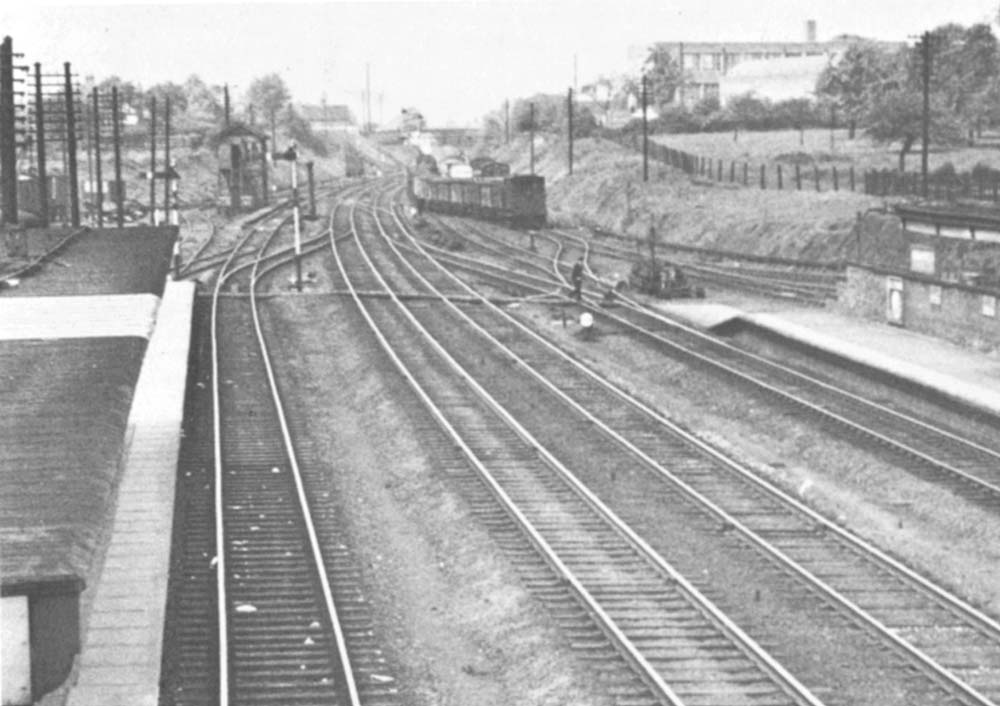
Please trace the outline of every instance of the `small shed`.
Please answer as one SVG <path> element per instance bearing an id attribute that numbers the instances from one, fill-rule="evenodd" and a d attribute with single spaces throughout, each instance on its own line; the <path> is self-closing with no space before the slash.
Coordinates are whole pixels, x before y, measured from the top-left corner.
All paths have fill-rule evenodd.
<path id="1" fill-rule="evenodd" d="M 219 207 L 229 214 L 253 211 L 267 204 L 268 192 L 267 137 L 240 123 L 234 123 L 222 130 L 214 139 L 218 164 Z"/>

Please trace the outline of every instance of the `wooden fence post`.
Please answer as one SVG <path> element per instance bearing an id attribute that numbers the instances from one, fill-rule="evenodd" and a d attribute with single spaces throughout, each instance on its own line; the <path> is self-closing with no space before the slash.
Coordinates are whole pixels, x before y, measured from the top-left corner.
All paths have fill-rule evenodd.
<path id="1" fill-rule="evenodd" d="M 796 189 L 801 191 L 801 174 L 800 165 L 796 163 L 795 168 L 795 175 Z"/>
<path id="2" fill-rule="evenodd" d="M 744 162 L 743 175 L 743 182 L 744 186 L 748 186 L 748 163 Z"/>
<path id="3" fill-rule="evenodd" d="M 760 168 L 760 189 L 766 189 L 766 167 L 763 163 Z"/>
<path id="4" fill-rule="evenodd" d="M 777 164 L 777 187 L 779 191 L 783 189 L 783 183 L 782 168 L 781 164 Z"/>
<path id="5" fill-rule="evenodd" d="M 837 168 L 834 164 L 832 168 L 833 187 L 834 191 L 839 191 L 839 184 Z"/>
<path id="6" fill-rule="evenodd" d="M 723 181 L 723 160 L 719 159 L 717 165 L 717 181 Z"/>
<path id="7" fill-rule="evenodd" d="M 730 180 L 729 178 L 730 183 L 735 183 L 735 162 L 731 160 L 730 175 Z M 996 196 L 996 183 L 994 183 L 994 196 Z M 993 199 L 996 200 L 996 198 Z"/>
<path id="8" fill-rule="evenodd" d="M 820 190 L 820 183 L 818 166 L 814 164 L 814 176 L 815 188 L 818 193 Z"/>
<path id="9" fill-rule="evenodd" d="M 853 193 L 855 190 L 855 172 L 854 165 L 852 164 L 849 171 L 850 181 L 850 189 Z"/>

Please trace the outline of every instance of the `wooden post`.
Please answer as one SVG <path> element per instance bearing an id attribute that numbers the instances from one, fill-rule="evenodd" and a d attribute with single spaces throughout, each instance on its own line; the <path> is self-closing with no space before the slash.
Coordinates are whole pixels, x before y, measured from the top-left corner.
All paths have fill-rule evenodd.
<path id="1" fill-rule="evenodd" d="M 150 100 L 150 170 L 149 174 L 150 186 L 149 198 L 150 202 L 149 206 L 150 210 L 150 222 L 153 226 L 157 225 L 156 220 L 155 208 L 156 198 L 155 182 L 156 160 L 156 99 L 154 95 Z"/>
<path id="2" fill-rule="evenodd" d="M 115 190 L 116 213 L 116 226 L 121 229 L 124 225 L 124 184 L 122 183 L 121 156 L 120 121 L 119 100 L 118 89 L 116 85 L 112 89 L 112 112 L 116 192 Z"/>
<path id="3" fill-rule="evenodd" d="M 834 191 L 839 191 L 839 182 L 837 169 L 835 164 L 834 166 L 833 164 L 832 169 L 833 187 Z"/>
<path id="4" fill-rule="evenodd" d="M 48 227 L 50 221 L 49 212 L 48 178 L 47 174 L 45 126 L 42 75 L 41 70 L 41 63 L 34 63 L 35 71 L 35 118 L 37 166 L 39 205 L 39 214 L 42 227 Z"/>
<path id="5" fill-rule="evenodd" d="M 760 189 L 766 189 L 766 167 L 763 163 L 760 167 Z"/>
<path id="6" fill-rule="evenodd" d="M 795 168 L 795 175 L 796 189 L 801 191 L 801 172 L 800 165 L 796 163 Z"/>
<path id="7" fill-rule="evenodd" d="M 776 164 L 777 172 L 777 187 L 779 191 L 783 189 L 783 181 L 782 168 L 781 164 Z"/>
<path id="8" fill-rule="evenodd" d="M 71 224 L 74 228 L 80 228 L 79 184 L 78 184 L 76 127 L 75 114 L 75 97 L 73 93 L 71 64 L 65 61 L 64 68 L 67 143 L 67 165 L 69 180 Z"/>
<path id="9" fill-rule="evenodd" d="M 814 176 L 815 188 L 818 193 L 820 190 L 820 183 L 818 166 L 814 165 Z"/>
<path id="10" fill-rule="evenodd" d="M 103 228 L 103 203 L 104 199 L 103 186 L 103 180 L 101 160 L 100 110 L 98 89 L 94 87 L 92 91 L 93 121 L 93 133 L 95 160 L 96 204 L 96 215 L 98 228 Z"/>

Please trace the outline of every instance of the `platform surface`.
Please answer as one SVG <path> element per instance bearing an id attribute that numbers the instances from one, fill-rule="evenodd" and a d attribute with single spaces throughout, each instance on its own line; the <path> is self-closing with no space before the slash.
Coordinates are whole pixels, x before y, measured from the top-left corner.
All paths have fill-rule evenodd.
<path id="1" fill-rule="evenodd" d="M 158 703 L 162 640 L 168 578 L 175 484 L 182 424 L 194 290 L 192 282 L 171 282 L 167 285 L 139 377 L 127 425 L 127 445 L 112 533 L 86 627 L 75 685 L 69 690 L 68 706 L 154 706 Z"/>
<path id="2" fill-rule="evenodd" d="M 674 302 L 655 302 L 652 306 L 665 315 L 686 325 L 705 331 L 733 322 L 758 328 L 898 376 L 962 401 L 978 409 L 1000 416 L 1000 353 L 980 353 L 942 339 L 878 321 L 860 319 L 818 307 L 787 305 L 771 302 L 759 307 L 752 303 L 744 309 L 728 304 L 703 301 L 678 301 Z"/>
<path id="3" fill-rule="evenodd" d="M 848 359 L 890 372 L 958 399 L 1000 416 L 1000 355 L 980 353 L 932 336 L 884 323 L 859 319 L 821 309 L 794 308 L 777 312 L 743 314 L 742 318 L 751 323 L 789 338 L 822 348 Z"/>
<path id="4" fill-rule="evenodd" d="M 136 337 L 148 339 L 152 329 L 159 298 L 151 293 L 79 296 L 49 296 L 0 298 L 0 340 Z"/>

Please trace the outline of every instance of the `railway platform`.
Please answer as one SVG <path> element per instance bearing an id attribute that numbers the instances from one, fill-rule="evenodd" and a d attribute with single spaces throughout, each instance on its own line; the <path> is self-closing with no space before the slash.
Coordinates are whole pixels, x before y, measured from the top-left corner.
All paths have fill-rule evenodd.
<path id="1" fill-rule="evenodd" d="M 112 533 L 92 602 L 76 676 L 67 701 L 70 706 L 154 706 L 159 698 L 161 651 L 169 565 L 175 482 L 182 424 L 195 288 L 194 282 L 171 282 L 167 284 L 137 382 L 126 429 L 126 446 Z"/>
<path id="2" fill-rule="evenodd" d="M 720 304 L 692 302 L 671 302 L 657 305 L 665 314 L 700 329 L 707 330 L 737 326 L 772 336 L 884 372 L 936 392 L 993 415 L 1000 416 L 1000 356 L 976 352 L 941 339 L 884 323 L 851 317 L 828 310 L 809 307 L 790 307 L 757 312 Z"/>
<path id="3" fill-rule="evenodd" d="M 193 285 L 166 281 L 176 228 L 80 231 L 16 281 L 6 281 L 0 290 L 0 369 L 3 369 L 4 406 L 0 415 L 0 651 L 4 653 L 1 689 L 5 705 L 65 703 L 79 666 L 89 660 L 91 644 L 100 634 L 101 602 L 95 599 L 102 569 L 112 570 L 125 550 L 144 564 L 158 565 L 165 586 L 167 560 L 116 527 L 114 541 L 110 538 L 113 517 L 138 522 L 155 513 L 151 505 L 136 505 L 129 497 L 165 504 L 168 521 L 173 503 L 172 487 L 141 465 L 167 462 L 170 444 L 179 444 L 180 421 L 172 428 L 174 412 L 170 395 L 148 391 L 150 388 L 172 391 L 181 400 L 186 379 L 186 344 L 190 332 Z M 129 615 L 139 600 L 155 606 L 156 595 L 148 585 L 128 585 L 123 578 L 110 610 L 118 620 Z M 163 620 L 153 619 L 149 633 L 159 640 Z M 127 471 L 138 465 L 141 477 L 136 484 Z M 101 685 L 101 703 L 109 703 L 107 685 Z M 169 532 L 155 539 L 169 543 Z M 134 663 L 129 663 L 128 672 L 140 672 Z M 164 479 L 171 484 L 176 468 Z M 87 661 L 79 653 L 86 643 Z"/>

